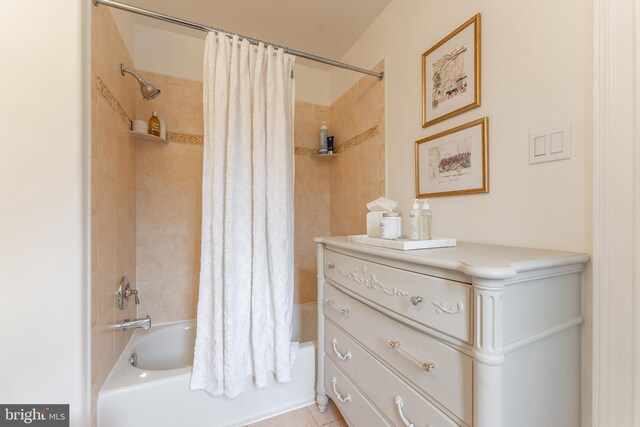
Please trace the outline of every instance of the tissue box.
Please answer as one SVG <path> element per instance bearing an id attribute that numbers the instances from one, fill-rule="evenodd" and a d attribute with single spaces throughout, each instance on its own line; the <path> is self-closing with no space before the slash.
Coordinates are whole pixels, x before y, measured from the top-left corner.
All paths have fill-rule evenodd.
<path id="1" fill-rule="evenodd" d="M 372 211 L 367 213 L 366 217 L 367 237 L 378 238 L 380 237 L 380 221 L 383 216 L 384 211 Z"/>

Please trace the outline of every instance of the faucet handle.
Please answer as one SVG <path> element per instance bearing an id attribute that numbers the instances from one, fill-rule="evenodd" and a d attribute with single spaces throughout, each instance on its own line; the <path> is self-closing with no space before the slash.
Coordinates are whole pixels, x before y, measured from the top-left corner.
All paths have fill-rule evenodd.
<path id="1" fill-rule="evenodd" d="M 138 290 L 133 289 L 129 288 L 126 288 L 124 294 L 125 298 L 129 298 L 132 294 L 133 296 L 134 294 L 136 306 L 140 304 L 140 302 L 138 294 Z"/>
<path id="2" fill-rule="evenodd" d="M 128 302 L 128 298 L 133 295 L 135 296 L 135 303 L 140 305 L 140 300 L 138 294 L 138 290 L 131 289 L 130 284 L 128 277 L 124 276 L 121 280 L 119 288 L 116 294 L 117 298 L 118 306 L 123 311 L 127 306 Z"/>

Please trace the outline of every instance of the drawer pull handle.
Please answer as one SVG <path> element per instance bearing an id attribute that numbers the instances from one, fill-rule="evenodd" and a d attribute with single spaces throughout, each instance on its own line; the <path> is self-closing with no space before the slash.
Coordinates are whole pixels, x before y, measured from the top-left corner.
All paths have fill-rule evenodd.
<path id="1" fill-rule="evenodd" d="M 335 264 L 331 263 L 328 264 L 328 269 L 332 270 L 333 269 L 335 268 Z"/>
<path id="2" fill-rule="evenodd" d="M 419 360 L 419 359 L 408 352 L 401 348 L 401 345 L 399 341 L 388 340 L 387 345 L 392 349 L 397 351 L 404 356 L 410 360 L 427 373 L 431 373 L 436 367 L 435 363 L 431 362 L 423 362 Z"/>
<path id="3" fill-rule="evenodd" d="M 403 404 L 404 404 L 402 399 L 399 395 L 395 395 L 395 404 L 397 405 L 399 414 L 405 426 L 410 427 L 414 427 L 414 423 L 413 425 L 405 416 L 403 412 Z"/>
<path id="4" fill-rule="evenodd" d="M 337 382 L 337 380 L 334 376 L 331 381 L 332 383 L 334 393 L 335 393 L 338 400 L 344 403 L 350 403 L 352 399 L 349 393 L 345 396 L 341 395 L 337 390 L 336 386 Z"/>
<path id="5" fill-rule="evenodd" d="M 352 355 L 350 351 L 347 351 L 347 353 L 343 355 L 338 351 L 337 346 L 337 339 L 333 337 L 332 341 L 333 349 L 337 357 L 341 360 L 347 360 L 352 358 Z"/>
<path id="6" fill-rule="evenodd" d="M 344 315 L 345 314 L 349 314 L 350 311 L 347 309 L 342 309 L 338 306 L 336 304 L 334 300 L 326 300 L 326 304 L 333 308 L 337 311 Z"/>
<path id="7" fill-rule="evenodd" d="M 422 302 L 423 301 L 422 297 L 418 296 L 413 296 L 412 298 L 411 296 L 411 301 L 414 306 L 416 306 Z"/>
<path id="8" fill-rule="evenodd" d="M 458 302 L 455 307 L 451 307 L 447 302 L 432 301 L 431 303 L 436 307 L 436 314 L 445 313 L 450 315 L 454 315 L 460 313 L 464 310 L 464 306 L 462 302 Z"/>

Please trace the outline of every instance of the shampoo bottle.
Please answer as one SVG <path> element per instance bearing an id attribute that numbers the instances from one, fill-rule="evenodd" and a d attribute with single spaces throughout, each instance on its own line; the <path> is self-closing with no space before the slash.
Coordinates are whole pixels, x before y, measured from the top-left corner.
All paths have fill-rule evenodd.
<path id="1" fill-rule="evenodd" d="M 160 137 L 161 135 L 161 123 L 158 117 L 157 116 L 157 112 L 153 110 L 152 116 L 149 120 L 148 125 L 148 134 L 149 134 Z"/>
<path id="2" fill-rule="evenodd" d="M 418 200 L 417 198 L 413 203 L 412 207 L 409 218 L 410 218 L 410 231 L 409 236 L 411 240 L 418 240 L 420 237 L 420 216 L 421 212 Z"/>
<path id="3" fill-rule="evenodd" d="M 420 213 L 420 229 L 419 236 L 421 240 L 428 240 L 432 239 L 432 212 L 428 203 L 428 200 L 425 200 L 422 209 Z"/>
<path id="4" fill-rule="evenodd" d="M 327 139 L 328 135 L 327 122 L 323 120 L 320 130 L 320 146 L 319 153 L 322 154 L 327 154 L 328 152 L 328 143 Z"/>

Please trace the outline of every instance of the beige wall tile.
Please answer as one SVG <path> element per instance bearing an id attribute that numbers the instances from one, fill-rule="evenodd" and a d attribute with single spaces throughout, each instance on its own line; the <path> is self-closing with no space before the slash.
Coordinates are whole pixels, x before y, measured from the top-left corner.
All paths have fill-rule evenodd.
<path id="1" fill-rule="evenodd" d="M 203 111 L 202 90 L 195 86 L 170 84 L 164 83 L 164 92 L 159 96 L 164 97 L 164 118 L 167 124 L 167 128 L 174 132 L 200 135 L 204 133 L 203 126 Z"/>
<path id="2" fill-rule="evenodd" d="M 116 115 L 111 106 L 104 98 L 100 97 L 97 103 L 98 110 L 97 125 L 97 139 L 96 148 L 97 170 L 113 176 L 115 173 L 115 148 L 117 140 L 117 127 L 118 125 Z"/>
<path id="3" fill-rule="evenodd" d="M 133 79 L 133 76 L 122 76 L 120 72 L 120 64 L 123 63 L 130 68 L 133 63 L 127 49 L 108 8 L 96 8 L 91 13 L 97 13 L 97 32 L 96 51 L 98 52 L 97 59 L 97 74 L 109 88 L 112 94 L 122 103 L 125 99 L 124 94 L 126 82 L 125 79 Z"/>
<path id="4" fill-rule="evenodd" d="M 165 83 L 170 85 L 183 87 L 199 91 L 202 91 L 202 82 L 200 81 L 179 78 L 167 75 L 162 75 L 161 77 Z M 155 76 L 161 76 L 156 74 Z"/>
<path id="5" fill-rule="evenodd" d="M 151 315 L 155 322 L 175 321 L 195 318 L 199 272 L 202 171 L 202 146 L 186 144 L 157 144 L 139 141 L 136 148 L 137 200 L 138 211 L 137 228 L 138 284 L 143 296 L 139 312 Z"/>
<path id="6" fill-rule="evenodd" d="M 126 317 L 134 318 L 136 313 L 135 303 L 131 302 L 124 312 L 117 308 L 115 293 L 123 275 L 128 275 L 134 287 L 136 282 L 136 248 L 135 145 L 125 123 L 111 105 L 96 91 L 96 81 L 99 76 L 112 94 L 129 115 L 135 113 L 134 90 L 138 90 L 134 78 L 126 79 L 120 75 L 119 65 L 122 61 L 129 66 L 132 62 L 108 8 L 92 8 L 92 75 L 91 194 L 92 276 L 91 280 L 92 344 L 92 413 L 95 424 L 95 406 L 97 393 L 132 333 L 117 331 L 112 327 Z"/>
<path id="7" fill-rule="evenodd" d="M 384 154 L 384 82 L 366 75 L 344 93 L 330 108 L 330 123 L 339 145 L 350 139 L 378 125 L 378 134 L 354 146 L 347 148 L 335 163 L 331 181 L 330 216 L 330 230 L 333 235 L 366 233 L 366 203 L 384 194 L 385 159 Z M 384 63 L 380 62 L 375 68 L 380 71 L 384 71 Z"/>

